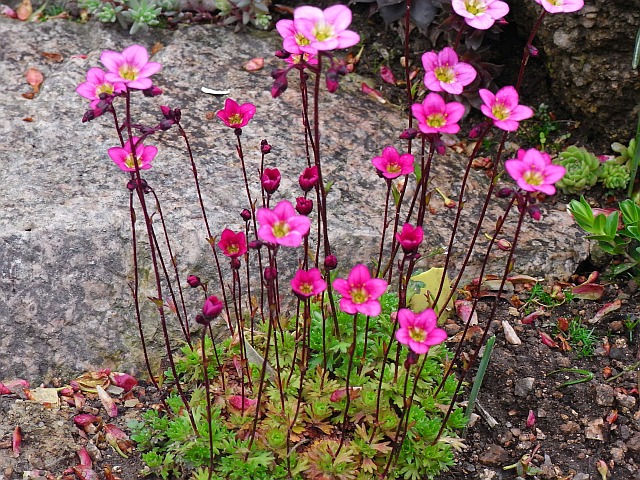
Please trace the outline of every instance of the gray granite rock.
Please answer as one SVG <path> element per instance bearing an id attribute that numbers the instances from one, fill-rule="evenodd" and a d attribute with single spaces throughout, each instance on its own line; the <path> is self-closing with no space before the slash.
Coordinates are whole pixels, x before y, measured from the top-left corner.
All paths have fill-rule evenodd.
<path id="1" fill-rule="evenodd" d="M 60 21 L 27 24 L 0 17 L 0 32 L 9 40 L 0 54 L 0 106 L 0 153 L 2 157 L 0 201 L 0 379 L 16 376 L 41 379 L 102 367 L 137 372 L 141 371 L 141 353 L 128 283 L 132 277 L 127 178 L 108 158 L 106 150 L 118 142 L 105 117 L 83 125 L 79 122 L 88 104 L 73 91 L 90 67 L 97 66 L 102 49 L 121 50 L 134 41 L 116 28 Z M 274 33 L 235 33 L 212 26 L 199 26 L 171 31 L 153 31 L 134 39 L 149 48 L 158 41 L 165 46 L 153 57 L 164 66 L 154 80 L 166 93 L 154 99 L 135 97 L 135 119 L 148 125 L 157 122 L 160 104 L 182 107 L 184 126 L 190 135 L 214 235 L 226 227 L 240 229 L 239 211 L 247 206 L 232 131 L 206 115 L 221 108 L 225 98 L 204 95 L 199 88 L 229 89 L 237 101 L 257 103 L 258 111 L 252 123 L 243 131 L 242 139 L 250 171 L 258 170 L 260 139 L 267 138 L 274 148 L 267 160 L 269 166 L 278 166 L 284 177 L 277 199 L 298 197 L 297 179 L 305 160 L 295 83 L 279 100 L 270 98 L 270 70 L 280 64 L 271 54 L 279 45 Z M 331 234 L 343 272 L 357 262 L 368 262 L 377 250 L 385 186 L 369 164 L 387 143 L 401 146 L 397 136 L 405 126 L 401 110 L 374 102 L 360 93 L 358 78 L 346 79 L 336 96 L 323 93 L 322 142 L 326 179 L 335 182 L 329 194 Z M 143 175 L 162 199 L 181 274 L 197 273 L 206 278 L 213 277 L 213 265 L 192 184 L 190 167 L 179 140 L 170 133 L 152 142 L 161 148 L 153 169 Z M 525 221 L 515 272 L 565 278 L 586 255 L 586 243 L 561 204 L 542 207 L 548 222 Z M 471 233 L 480 204 L 476 194 L 486 188 L 487 180 L 480 172 L 472 172 L 465 205 L 465 219 L 455 245 L 458 265 L 461 251 Z M 449 153 L 434 162 L 433 185 L 455 198 L 465 159 Z M 427 227 L 428 249 L 446 246 L 454 212 L 443 207 L 435 195 Z M 151 305 L 144 303 L 144 331 L 156 346 L 154 358 L 157 364 L 161 333 Z M 45 78 L 40 93 L 30 100 L 20 95 L 30 90 L 23 75 L 30 66 L 41 70 Z M 142 298 L 155 295 L 148 263 L 142 262 Z M 250 74 L 240 67 L 252 57 L 266 57 L 266 69 Z M 502 207 L 497 203 L 492 207 L 483 232 L 491 232 Z M 200 298 L 188 291 L 189 315 L 194 317 Z M 61 53 L 64 60 L 58 64 L 42 56 L 42 52 Z M 480 251 L 474 255 L 467 278 L 477 273 Z M 422 263 L 421 268 L 439 264 L 437 258 Z M 500 261 L 485 273 L 500 273 Z M 298 256 L 289 252 L 290 270 Z M 498 260 L 504 261 L 506 253 L 500 251 Z"/>

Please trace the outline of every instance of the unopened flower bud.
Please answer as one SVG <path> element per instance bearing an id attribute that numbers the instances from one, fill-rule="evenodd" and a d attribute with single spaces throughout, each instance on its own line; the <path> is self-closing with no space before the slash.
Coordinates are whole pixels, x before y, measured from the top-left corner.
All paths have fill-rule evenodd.
<path id="1" fill-rule="evenodd" d="M 299 178 L 299 184 L 301 188 L 304 192 L 308 192 L 314 188 L 317 184 L 319 179 L 318 170 L 317 166 L 313 166 L 311 167 L 305 168 Z"/>
<path id="2" fill-rule="evenodd" d="M 418 360 L 418 354 L 417 354 L 411 350 L 408 351 L 407 357 L 404 364 L 405 368 L 405 369 L 409 369 L 410 366 L 416 364 Z"/>
<path id="3" fill-rule="evenodd" d="M 243 209 L 240 215 L 243 220 L 247 221 L 251 220 L 252 216 L 251 211 L 247 209 Z"/>
<path id="4" fill-rule="evenodd" d="M 230 263 L 231 268 L 235 270 L 236 270 L 240 269 L 241 265 L 241 263 L 239 259 L 235 257 L 233 258 L 231 258 Z"/>
<path id="5" fill-rule="evenodd" d="M 150 87 L 142 91 L 144 96 L 147 97 L 153 97 L 161 95 L 163 92 L 159 87 L 151 85 L 153 86 Z"/>
<path id="6" fill-rule="evenodd" d="M 291 55 L 291 53 L 283 49 L 276 51 L 275 54 L 276 57 L 282 59 L 286 59 L 290 57 Z"/>
<path id="7" fill-rule="evenodd" d="M 261 178 L 261 182 L 262 186 L 266 193 L 270 195 L 276 192 L 279 187 L 281 180 L 281 174 L 277 168 L 265 168 Z"/>
<path id="8" fill-rule="evenodd" d="M 505 239 L 499 239 L 496 244 L 499 249 L 505 251 L 510 251 L 512 247 L 512 243 Z"/>
<path id="9" fill-rule="evenodd" d="M 510 188 L 505 187 L 498 190 L 495 195 L 499 198 L 508 198 L 512 196 L 514 192 L 514 190 Z"/>
<path id="10" fill-rule="evenodd" d="M 528 47 L 529 55 L 533 57 L 537 57 L 539 54 L 539 50 L 534 46 L 530 44 L 526 46 Z"/>
<path id="11" fill-rule="evenodd" d="M 133 180 L 129 180 L 127 184 L 127 189 L 130 191 L 135 191 L 136 189 L 136 181 L 132 179 Z"/>
<path id="12" fill-rule="evenodd" d="M 254 240 L 250 242 L 249 241 L 248 248 L 251 249 L 255 249 L 255 250 L 259 249 L 263 246 L 263 242 L 259 240 Z"/>
<path id="13" fill-rule="evenodd" d="M 205 318 L 203 315 L 199 314 L 195 317 L 196 324 L 197 323 L 201 325 L 207 325 L 210 323 L 209 319 Z"/>
<path id="14" fill-rule="evenodd" d="M 408 128 L 403 131 L 399 136 L 400 139 L 409 140 L 415 139 L 419 132 L 417 129 L 413 128 Z"/>
<path id="15" fill-rule="evenodd" d="M 296 200 L 296 205 L 295 210 L 301 215 L 309 215 L 313 208 L 313 201 L 309 199 L 302 197 L 298 197 Z"/>
<path id="16" fill-rule="evenodd" d="M 328 271 L 334 270 L 337 266 L 338 262 L 337 257 L 334 255 L 329 255 L 325 258 L 324 263 L 324 268 Z"/>
<path id="17" fill-rule="evenodd" d="M 224 306 L 222 302 L 218 297 L 214 296 L 209 296 L 206 300 L 202 308 L 202 313 L 205 318 L 211 320 L 217 317 L 222 311 Z"/>
<path id="18" fill-rule="evenodd" d="M 446 151 L 446 147 L 439 136 L 434 140 L 434 142 L 435 148 L 437 153 L 440 155 L 445 155 Z"/>
<path id="19" fill-rule="evenodd" d="M 190 287 L 195 288 L 199 287 L 201 285 L 201 281 L 199 277 L 195 275 L 189 275 L 187 278 L 187 282 Z"/>
<path id="20" fill-rule="evenodd" d="M 261 142 L 261 153 L 263 154 L 267 154 L 271 152 L 271 145 L 266 141 L 268 140 L 264 139 Z"/>
<path id="21" fill-rule="evenodd" d="M 339 76 L 337 70 L 334 68 L 330 68 L 325 75 L 327 90 L 331 93 L 335 93 L 339 87 Z"/>
<path id="22" fill-rule="evenodd" d="M 161 111 L 165 119 L 171 120 L 175 118 L 174 117 L 173 111 L 170 107 L 166 106 L 160 106 Z"/>
<path id="23" fill-rule="evenodd" d="M 528 206 L 527 210 L 530 216 L 533 220 L 537 221 L 541 220 L 542 215 L 541 214 L 540 208 L 536 205 L 531 205 L 529 206 Z"/>
<path id="24" fill-rule="evenodd" d="M 264 277 L 266 281 L 272 281 L 276 279 L 278 274 L 277 269 L 272 267 L 266 267 L 264 271 Z"/>
<path id="25" fill-rule="evenodd" d="M 468 138 L 473 139 L 477 138 L 481 133 L 488 123 L 484 122 L 479 124 L 472 127 L 468 134 Z"/>
<path id="26" fill-rule="evenodd" d="M 160 129 L 164 131 L 168 130 L 175 124 L 174 120 L 167 119 L 163 119 L 159 124 Z"/>

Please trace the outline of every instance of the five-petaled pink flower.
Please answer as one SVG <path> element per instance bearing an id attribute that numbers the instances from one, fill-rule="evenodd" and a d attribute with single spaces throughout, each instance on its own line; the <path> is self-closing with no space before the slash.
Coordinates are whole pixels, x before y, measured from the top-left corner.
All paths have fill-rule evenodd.
<path id="1" fill-rule="evenodd" d="M 461 119 L 464 114 L 464 107 L 461 103 L 455 102 L 445 103 L 444 99 L 437 93 L 431 93 L 423 100 L 422 104 L 412 104 L 412 111 L 413 115 L 419 122 L 419 129 L 424 133 L 442 133 L 455 134 L 461 129 L 457 123 Z"/>
<path id="2" fill-rule="evenodd" d="M 401 343 L 408 346 L 411 350 L 417 354 L 426 354 L 432 346 L 443 343 L 447 337 L 446 331 L 437 327 L 437 316 L 434 310 L 429 308 L 417 314 L 408 309 L 404 308 L 399 310 L 397 316 L 400 326 L 396 333 L 396 339 Z"/>
<path id="3" fill-rule="evenodd" d="M 319 180 L 319 176 L 318 167 L 314 165 L 310 167 L 305 168 L 299 178 L 299 184 L 301 188 L 304 192 L 308 192 L 314 188 L 317 184 Z"/>
<path id="4" fill-rule="evenodd" d="M 297 33 L 309 41 L 309 45 L 303 45 L 306 41 L 298 42 L 299 49 L 303 52 L 314 54 L 320 51 L 326 51 L 351 47 L 360 41 L 360 35 L 346 28 L 351 24 L 352 14 L 349 8 L 343 5 L 334 5 L 324 10 L 310 6 L 297 7 L 294 11 L 293 27 Z"/>
<path id="5" fill-rule="evenodd" d="M 447 47 L 438 53 L 434 52 L 427 52 L 422 55 L 422 63 L 425 70 L 424 84 L 426 88 L 434 92 L 444 91 L 453 94 L 459 94 L 463 92 L 463 87 L 470 84 L 476 78 L 476 70 L 470 65 L 463 62 L 459 62 L 456 52 L 451 47 Z"/>
<path id="6" fill-rule="evenodd" d="M 342 295 L 340 302 L 340 309 L 344 312 L 350 314 L 360 313 L 372 317 L 378 316 L 382 310 L 378 299 L 386 290 L 388 284 L 385 280 L 371 277 L 368 269 L 365 265 L 359 264 L 354 267 L 349 274 L 347 279 L 337 278 L 333 283 L 333 288 Z"/>
<path id="7" fill-rule="evenodd" d="M 321 274 L 320 270 L 317 268 L 313 268 L 308 270 L 299 269 L 291 281 L 291 287 L 296 295 L 302 298 L 307 298 L 318 295 L 327 289 L 327 285 Z"/>
<path id="8" fill-rule="evenodd" d="M 584 4 L 584 0 L 534 0 L 539 4 L 549 13 L 553 14 L 556 13 L 568 13 L 575 12 L 583 8 Z"/>
<path id="9" fill-rule="evenodd" d="M 161 64 L 156 62 L 148 62 L 149 56 L 147 50 L 143 46 L 137 45 L 133 45 L 124 49 L 121 53 L 113 51 L 104 51 L 101 55 L 100 61 L 106 67 L 108 71 L 105 76 L 106 80 L 113 83 L 123 83 L 129 88 L 144 90 L 152 87 L 152 81 L 149 77 L 158 72 L 161 68 Z"/>
<path id="10" fill-rule="evenodd" d="M 383 149 L 382 156 L 378 157 L 374 157 L 371 161 L 381 175 L 388 179 L 393 179 L 403 175 L 411 174 L 414 170 L 414 156 L 410 154 L 401 154 L 392 146 L 388 146 Z"/>
<path id="11" fill-rule="evenodd" d="M 151 163 L 159 150 L 153 146 L 145 146 L 141 140 L 140 142 L 138 137 L 133 137 L 133 142 L 135 146 L 135 155 L 132 154 L 131 146 L 131 142 L 127 140 L 124 147 L 113 147 L 108 149 L 108 156 L 118 165 L 121 170 L 131 172 L 136 171 L 136 163 L 140 170 L 151 169 Z"/>
<path id="12" fill-rule="evenodd" d="M 506 86 L 499 90 L 495 95 L 488 90 L 484 89 L 479 89 L 479 94 L 484 103 L 481 107 L 483 114 L 492 119 L 495 126 L 506 131 L 514 131 L 518 129 L 520 121 L 533 117 L 533 110 L 529 107 L 518 104 L 519 98 L 518 94 L 515 88 L 511 86 Z"/>
<path id="13" fill-rule="evenodd" d="M 293 55 L 300 55 L 304 53 L 313 54 L 317 52 L 310 48 L 309 50 L 310 40 L 296 30 L 293 20 L 283 19 L 276 22 L 276 28 L 278 32 L 283 38 L 283 49 L 287 52 Z M 301 47 L 308 47 L 305 51 L 301 50 Z"/>
<path id="14" fill-rule="evenodd" d="M 225 256 L 232 258 L 237 258 L 243 255 L 247 252 L 247 245 L 245 233 L 240 231 L 236 233 L 226 227 L 222 233 L 219 241 L 217 245 L 222 251 Z"/>
<path id="15" fill-rule="evenodd" d="M 563 166 L 552 164 L 551 159 L 549 155 L 534 148 L 527 150 L 520 149 L 517 155 L 517 159 L 510 159 L 505 162 L 505 168 L 509 174 L 516 182 L 521 189 L 528 192 L 534 192 L 538 191 L 548 195 L 553 195 L 556 190 L 554 184 L 562 178 L 566 172 Z"/>
<path id="16" fill-rule="evenodd" d="M 418 226 L 415 227 L 409 224 L 404 224 L 402 228 L 401 232 L 396 233 L 396 238 L 403 250 L 404 254 L 410 254 L 415 253 L 423 240 L 424 236 L 424 232 L 422 227 Z"/>
<path id="17" fill-rule="evenodd" d="M 233 128 L 241 128 L 247 125 L 250 120 L 252 119 L 256 112 L 256 106 L 250 103 L 246 103 L 240 106 L 234 99 L 227 98 L 223 109 L 219 110 L 215 115 L 222 120 L 226 126 Z"/>
<path id="18" fill-rule="evenodd" d="M 76 88 L 76 92 L 83 97 L 91 100 L 90 107 L 95 108 L 100 101 L 100 94 L 106 94 L 110 95 L 116 93 L 124 92 L 126 88 L 125 84 L 120 82 L 113 83 L 105 80 L 105 73 L 102 69 L 94 67 L 94 68 L 89 69 L 86 75 L 86 81 L 82 83 Z"/>
<path id="19" fill-rule="evenodd" d="M 453 9 L 458 15 L 462 16 L 467 24 L 472 27 L 481 30 L 487 30 L 494 24 L 496 20 L 503 18 L 509 12 L 509 8 L 508 4 L 499 0 L 452 0 L 451 4 Z"/>
<path id="20" fill-rule="evenodd" d="M 305 235 L 309 232 L 310 226 L 310 218 L 296 213 L 291 203 L 286 200 L 281 200 L 273 210 L 266 208 L 261 208 L 257 210 L 256 217 L 260 224 L 258 232 L 258 237 L 266 242 L 283 246 L 296 247 L 301 244 Z"/>

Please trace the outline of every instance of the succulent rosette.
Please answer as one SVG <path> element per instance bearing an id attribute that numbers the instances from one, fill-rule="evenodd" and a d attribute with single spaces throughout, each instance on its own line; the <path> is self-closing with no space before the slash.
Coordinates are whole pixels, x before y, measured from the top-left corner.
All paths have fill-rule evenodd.
<path id="1" fill-rule="evenodd" d="M 589 189 L 597 183 L 598 179 L 598 171 L 600 166 L 600 162 L 596 156 L 589 152 L 583 147 L 570 146 L 555 159 L 554 163 L 562 166 L 567 170 L 564 176 L 556 185 L 565 193 L 577 193 Z"/>

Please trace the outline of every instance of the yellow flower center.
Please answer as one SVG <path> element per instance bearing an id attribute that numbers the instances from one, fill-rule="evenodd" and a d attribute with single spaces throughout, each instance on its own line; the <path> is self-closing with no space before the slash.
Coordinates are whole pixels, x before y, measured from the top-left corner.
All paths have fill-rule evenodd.
<path id="1" fill-rule="evenodd" d="M 496 103 L 492 108 L 492 112 L 495 117 L 499 120 L 505 120 L 509 118 L 510 116 L 510 111 L 504 104 L 500 103 Z"/>
<path id="2" fill-rule="evenodd" d="M 119 70 L 120 77 L 126 80 L 133 81 L 137 79 L 138 77 L 138 70 L 133 67 L 129 65 L 123 65 Z"/>
<path id="3" fill-rule="evenodd" d="M 417 342 L 421 342 L 420 343 L 425 341 L 427 337 L 427 335 L 426 331 L 421 328 L 413 327 L 409 327 L 409 334 L 410 338 Z"/>
<path id="4" fill-rule="evenodd" d="M 301 283 L 299 287 L 300 292 L 304 294 L 311 295 L 313 292 L 313 285 L 310 283 Z"/>
<path id="5" fill-rule="evenodd" d="M 542 174 L 538 171 L 534 170 L 529 170 L 523 174 L 523 180 L 528 184 L 534 186 L 538 186 L 542 185 L 544 179 Z"/>
<path id="6" fill-rule="evenodd" d="M 313 34 L 318 41 L 322 42 L 335 36 L 334 30 L 332 26 L 323 22 L 316 24 L 313 30 Z"/>
<path id="7" fill-rule="evenodd" d="M 388 173 L 399 173 L 402 171 L 401 167 L 398 163 L 392 162 L 387 165 L 386 169 Z"/>
<path id="8" fill-rule="evenodd" d="M 136 162 L 138 166 L 141 166 L 140 159 L 139 157 L 135 157 L 133 154 L 129 154 L 126 158 L 125 160 L 125 164 L 128 168 L 135 169 L 136 167 Z"/>
<path id="9" fill-rule="evenodd" d="M 436 78 L 440 81 L 447 83 L 452 83 L 455 79 L 455 74 L 453 70 L 448 64 L 444 66 L 436 67 L 435 71 L 434 71 Z"/>
<path id="10" fill-rule="evenodd" d="M 436 114 L 429 115 L 426 120 L 427 125 L 434 128 L 438 128 L 446 125 L 446 115 L 440 113 L 436 113 Z"/>
<path id="11" fill-rule="evenodd" d="M 296 43 L 300 46 L 306 46 L 310 44 L 310 40 L 306 38 L 306 37 L 299 33 L 296 33 L 295 36 Z"/>
<path id="12" fill-rule="evenodd" d="M 563 0 L 548 0 L 550 4 L 551 4 L 555 6 L 562 6 L 563 4 Z"/>
<path id="13" fill-rule="evenodd" d="M 483 0 L 467 0 L 465 3 L 466 10 L 471 14 L 476 16 L 481 14 L 485 12 L 487 8 Z"/>
<path id="14" fill-rule="evenodd" d="M 232 254 L 235 253 L 239 252 L 239 246 L 236 244 L 229 244 L 227 247 L 227 252 Z"/>
<path id="15" fill-rule="evenodd" d="M 228 121 L 230 125 L 238 125 L 242 123 L 243 119 L 242 115 L 238 113 L 237 113 L 229 116 Z"/>
<path id="16" fill-rule="evenodd" d="M 272 228 L 273 235 L 277 238 L 282 238 L 286 236 L 290 232 L 290 228 L 286 221 L 281 221 L 276 223 L 275 223 Z"/>
<path id="17" fill-rule="evenodd" d="M 359 288 L 352 288 L 351 291 L 351 298 L 353 303 L 360 304 L 365 303 L 369 298 L 369 296 L 366 290 L 362 287 L 357 287 Z"/>
<path id="18" fill-rule="evenodd" d="M 104 93 L 109 94 L 109 95 L 113 93 L 114 89 L 113 85 L 109 83 L 104 83 L 96 87 L 95 94 L 98 98 L 100 94 Z"/>

